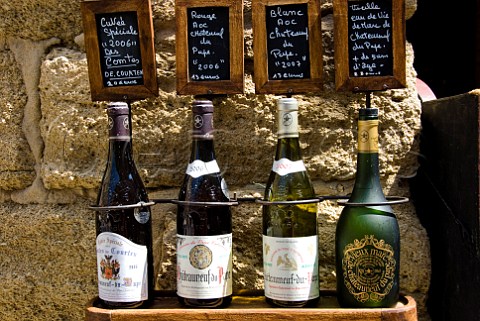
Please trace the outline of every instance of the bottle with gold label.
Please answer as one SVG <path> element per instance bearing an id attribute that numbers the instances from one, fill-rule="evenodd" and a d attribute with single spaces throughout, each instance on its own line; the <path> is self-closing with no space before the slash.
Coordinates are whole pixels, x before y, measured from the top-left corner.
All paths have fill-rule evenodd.
<path id="1" fill-rule="evenodd" d="M 363 108 L 359 110 L 358 131 L 358 142 L 357 171 L 355 183 L 352 193 L 338 220 L 336 231 L 336 261 L 337 295 L 339 303 L 342 307 L 368 308 L 391 307 L 397 303 L 399 296 L 399 281 L 400 245 L 399 228 L 396 216 L 386 201 L 379 178 L 378 135 L 378 108 Z"/>
<path id="2" fill-rule="evenodd" d="M 314 189 L 301 156 L 298 127 L 298 104 L 295 98 L 283 98 L 278 101 L 278 140 L 275 158 L 265 191 L 265 200 L 274 203 L 263 207 L 263 246 L 264 284 L 266 301 L 274 306 L 287 307 L 296 307 L 313 306 L 318 302 L 319 294 L 318 263 L 317 206 L 316 202 L 306 203 L 277 204 L 280 202 L 307 200 L 315 199 Z"/>

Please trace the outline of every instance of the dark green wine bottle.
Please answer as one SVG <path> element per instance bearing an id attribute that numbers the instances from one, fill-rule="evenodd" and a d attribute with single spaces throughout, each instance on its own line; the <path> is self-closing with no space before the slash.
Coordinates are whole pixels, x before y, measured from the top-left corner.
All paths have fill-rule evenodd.
<path id="1" fill-rule="evenodd" d="M 209 205 L 197 204 L 201 202 L 213 203 L 230 201 L 227 185 L 222 177 L 216 158 L 214 149 L 213 120 L 213 113 L 214 109 L 211 100 L 195 100 L 192 107 L 193 117 L 192 146 L 190 159 L 179 194 L 178 200 L 185 203 L 179 203 L 177 210 L 177 295 L 180 302 L 187 307 L 202 308 L 215 308 L 226 307 L 231 303 L 232 295 L 232 220 L 230 206 L 226 205 Z"/>
<path id="2" fill-rule="evenodd" d="M 154 286 L 153 265 L 151 212 L 149 207 L 136 207 L 132 208 L 101 210 L 96 212 L 96 242 L 99 296 L 102 306 L 110 308 L 132 308 L 147 305 L 152 302 Z M 109 143 L 108 160 L 98 195 L 97 205 L 101 207 L 112 207 L 124 205 L 131 205 L 149 201 L 147 192 L 135 166 L 132 149 L 131 134 L 130 107 L 125 103 L 121 102 L 109 103 L 107 110 L 109 129 Z"/>
<path id="3" fill-rule="evenodd" d="M 318 263 L 317 208 L 317 204 L 314 202 L 302 204 L 273 204 L 263 207 L 263 254 L 265 293 L 266 301 L 272 305 L 283 307 L 296 307 L 313 306 L 318 302 L 319 294 Z M 315 200 L 315 193 L 301 156 L 298 129 L 298 104 L 295 98 L 283 98 L 278 101 L 278 139 L 274 163 L 265 190 L 265 200 L 270 202 L 281 201 Z"/>
<path id="4" fill-rule="evenodd" d="M 386 203 L 379 177 L 378 138 L 378 108 L 363 108 L 359 110 L 358 131 L 358 143 L 357 172 L 354 187 L 348 203 L 384 203 L 379 205 L 353 206 L 346 205 L 342 211 L 336 227 L 336 261 L 337 295 L 339 303 L 342 307 L 350 307 L 363 308 L 392 307 L 398 302 L 399 294 L 400 239 L 397 219 L 391 207 Z"/>

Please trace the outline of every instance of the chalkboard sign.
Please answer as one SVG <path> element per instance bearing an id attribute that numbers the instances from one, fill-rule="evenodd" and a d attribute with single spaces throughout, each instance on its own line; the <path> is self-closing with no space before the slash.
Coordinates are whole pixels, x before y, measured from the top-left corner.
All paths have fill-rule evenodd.
<path id="1" fill-rule="evenodd" d="M 188 45 L 189 53 L 188 57 L 189 65 L 189 77 L 191 81 L 229 80 L 230 76 L 229 15 L 229 7 L 209 7 L 207 8 L 190 8 L 187 10 L 188 16 Z"/>
<path id="2" fill-rule="evenodd" d="M 100 62 L 103 79 L 103 87 L 109 87 L 139 85 L 143 85 L 143 74 L 138 25 L 136 12 L 122 12 L 118 13 L 96 14 L 96 19 L 98 38 L 100 45 Z"/>
<path id="3" fill-rule="evenodd" d="M 176 0 L 176 9 L 177 33 L 176 41 L 177 73 L 177 93 L 182 94 L 191 94 L 195 95 L 243 93 L 244 87 L 243 44 L 243 0 L 220 0 L 216 1 L 208 0 Z"/>
<path id="4" fill-rule="evenodd" d="M 320 16 L 320 4 L 316 1 L 295 1 L 291 2 L 283 0 L 253 0 L 252 5 L 254 37 L 254 79 L 257 93 L 288 93 L 288 94 L 321 90 L 322 84 L 322 46 Z"/>
<path id="5" fill-rule="evenodd" d="M 404 0 L 351 0 L 347 1 L 335 0 L 334 5 L 335 33 L 335 51 L 336 83 L 337 89 L 344 89 L 358 91 L 384 90 L 394 88 L 401 88 L 406 86 L 405 59 L 405 9 Z"/>
<path id="6" fill-rule="evenodd" d="M 266 7 L 267 50 L 268 56 L 268 79 L 273 80 L 300 79 L 310 78 L 309 36 L 308 23 L 308 5 L 306 3 L 302 4 L 279 5 Z"/>
<path id="7" fill-rule="evenodd" d="M 92 100 L 129 100 L 142 99 L 158 95 L 155 55 L 153 43 L 153 28 L 151 12 L 151 5 L 149 0 L 128 0 L 122 1 L 108 0 L 100 1 L 86 1 L 81 3 L 83 21 Z"/>

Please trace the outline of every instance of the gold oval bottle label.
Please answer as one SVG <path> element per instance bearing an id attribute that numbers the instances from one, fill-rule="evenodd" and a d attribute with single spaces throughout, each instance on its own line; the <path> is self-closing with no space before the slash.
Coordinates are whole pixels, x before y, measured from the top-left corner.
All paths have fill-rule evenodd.
<path id="1" fill-rule="evenodd" d="M 358 123 L 358 152 L 373 153 L 378 153 L 378 126 L 379 120 L 359 120 Z"/>
<path id="2" fill-rule="evenodd" d="M 347 244 L 343 252 L 342 267 L 344 279 L 344 283 L 350 293 L 354 296 L 356 300 L 363 303 L 369 300 L 376 302 L 381 302 L 389 293 L 394 285 L 396 262 L 392 246 L 384 242 L 384 240 L 378 240 L 372 235 L 365 235 L 361 240 L 355 239 L 353 243 Z"/>

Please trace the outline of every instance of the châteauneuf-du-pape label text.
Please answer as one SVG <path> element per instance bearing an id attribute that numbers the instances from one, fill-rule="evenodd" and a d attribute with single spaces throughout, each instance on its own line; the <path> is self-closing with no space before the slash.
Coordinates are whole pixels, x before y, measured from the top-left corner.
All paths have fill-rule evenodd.
<path id="1" fill-rule="evenodd" d="M 147 247 L 142 245 L 135 244 L 123 236 L 109 232 L 103 232 L 97 236 L 96 242 L 97 260 L 99 297 L 105 301 L 120 302 L 131 302 L 147 300 L 148 294 L 147 251 Z"/>
<path id="2" fill-rule="evenodd" d="M 314 236 L 287 238 L 271 237 L 263 235 L 263 245 L 265 296 L 274 300 L 297 301 L 309 300 L 319 297 L 318 260 L 318 237 Z"/>
<path id="3" fill-rule="evenodd" d="M 187 298 L 204 299 L 225 297 L 232 294 L 232 234 L 212 236 L 193 236 L 177 235 L 177 295 Z"/>

